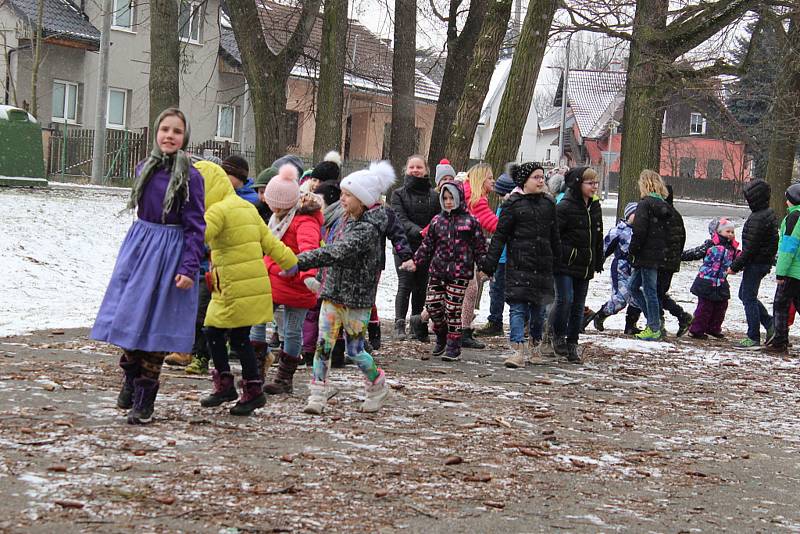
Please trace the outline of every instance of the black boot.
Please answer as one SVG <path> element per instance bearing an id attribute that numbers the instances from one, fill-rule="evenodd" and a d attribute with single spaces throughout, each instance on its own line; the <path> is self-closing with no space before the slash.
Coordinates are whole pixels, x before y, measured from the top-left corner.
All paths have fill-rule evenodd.
<path id="1" fill-rule="evenodd" d="M 463 329 L 463 332 L 461 342 L 461 347 L 471 349 L 485 349 L 486 345 L 474 339 L 473 334 L 473 329 Z"/>
<path id="2" fill-rule="evenodd" d="M 676 334 L 677 337 L 681 337 L 687 333 L 690 327 L 693 320 L 693 315 L 689 313 L 684 312 L 679 319 L 679 325 Z"/>
<path id="3" fill-rule="evenodd" d="M 139 362 L 129 358 L 128 354 L 123 354 L 120 358 L 119 365 L 122 369 L 124 374 L 122 387 L 118 395 L 117 406 L 123 409 L 130 409 L 133 405 L 134 380 L 140 376 L 141 372 L 141 367 Z"/>
<path id="4" fill-rule="evenodd" d="M 371 348 L 378 351 L 381 347 L 381 327 L 380 322 L 370 322 L 368 325 L 368 337 Z"/>
<path id="5" fill-rule="evenodd" d="M 237 403 L 229 411 L 230 415 L 243 416 L 248 416 L 257 408 L 263 407 L 266 403 L 266 398 L 262 390 L 263 384 L 262 380 L 246 380 L 242 379 L 239 383 L 242 393 Z"/>
<path id="6" fill-rule="evenodd" d="M 346 365 L 347 361 L 345 355 L 345 344 L 343 338 L 338 338 L 333 348 L 331 356 L 331 368 L 342 368 Z"/>
<path id="7" fill-rule="evenodd" d="M 583 363 L 582 359 L 578 353 L 577 347 L 578 347 L 576 343 L 567 343 L 567 355 L 566 355 L 568 362 L 578 364 Z"/>
<path id="8" fill-rule="evenodd" d="M 429 334 L 428 329 L 427 322 L 423 321 L 421 315 L 411 315 L 409 322 L 410 331 L 412 334 L 413 338 L 419 341 L 425 342 L 429 342 Z"/>
<path id="9" fill-rule="evenodd" d="M 127 422 L 130 424 L 147 424 L 151 422 L 154 409 L 154 405 L 159 387 L 158 381 L 153 379 L 142 377 L 138 377 L 134 381 L 133 405 L 127 416 Z"/>
<path id="10" fill-rule="evenodd" d="M 405 329 L 405 319 L 397 319 L 395 322 L 395 330 L 394 339 L 397 341 L 404 341 L 407 339 Z"/>
<path id="11" fill-rule="evenodd" d="M 211 394 L 203 398 L 200 402 L 202 407 L 213 407 L 218 406 L 226 402 L 232 401 L 238 399 L 238 394 L 234 385 L 234 376 L 229 372 L 220 373 L 215 369 L 211 371 L 214 389 Z"/>
<path id="12" fill-rule="evenodd" d="M 555 353 L 559 356 L 566 357 L 569 353 L 568 344 L 565 337 L 559 337 L 554 339 L 553 344 L 553 348 Z"/>
<path id="13" fill-rule="evenodd" d="M 636 335 L 642 331 L 637 327 L 637 323 L 641 312 L 633 312 L 629 311 L 626 315 L 626 320 L 624 333 L 627 335 Z"/>
<path id="14" fill-rule="evenodd" d="M 604 331 L 604 321 L 610 316 L 603 311 L 602 307 L 595 315 L 593 320 L 595 329 L 599 331 Z"/>
<path id="15" fill-rule="evenodd" d="M 432 356 L 440 356 L 444 353 L 446 349 L 447 337 L 447 331 L 446 327 L 435 333 L 436 338 L 434 347 L 432 351 Z"/>
<path id="16" fill-rule="evenodd" d="M 310 352 L 303 352 L 302 354 L 303 362 L 306 367 L 310 368 L 313 366 L 313 362 L 315 353 L 312 351 Z"/>
<path id="17" fill-rule="evenodd" d="M 295 374 L 298 364 L 302 361 L 302 357 L 293 357 L 281 351 L 279 355 L 278 368 L 272 383 L 264 385 L 263 392 L 268 395 L 287 394 L 291 394 L 293 389 L 293 375 Z"/>
<path id="18" fill-rule="evenodd" d="M 585 306 L 584 308 L 582 324 L 580 332 L 584 333 L 586 328 L 593 320 L 595 316 L 595 312 L 589 308 Z"/>
<path id="19" fill-rule="evenodd" d="M 490 321 L 482 328 L 474 331 L 474 336 L 481 337 L 504 336 L 503 324 Z"/>

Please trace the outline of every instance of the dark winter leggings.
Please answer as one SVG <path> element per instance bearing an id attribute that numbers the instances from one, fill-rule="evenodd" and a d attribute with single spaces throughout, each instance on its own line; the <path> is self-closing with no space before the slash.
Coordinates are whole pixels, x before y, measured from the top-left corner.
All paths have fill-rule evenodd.
<path id="1" fill-rule="evenodd" d="M 125 350 L 120 362 L 120 366 L 126 370 L 126 363 L 135 363 L 139 365 L 131 368 L 137 370 L 132 374 L 158 381 L 164 360 L 168 353 L 164 352 L 150 352 L 137 350 L 129 351 Z"/>
<path id="2" fill-rule="evenodd" d="M 780 345 L 788 343 L 788 339 L 790 316 L 790 306 L 794 303 L 795 309 L 800 310 L 800 280 L 788 277 L 778 280 L 773 303 L 773 315 L 775 334 L 772 344 L 776 345 Z"/>
<path id="3" fill-rule="evenodd" d="M 203 325 L 204 325 L 207 309 L 210 303 L 211 297 L 210 291 L 205 283 L 197 284 L 199 294 L 198 303 L 198 310 L 195 327 L 195 341 L 192 350 L 192 354 L 196 355 L 202 358 L 208 358 L 208 346 Z M 203 279 L 201 275 L 201 280 Z"/>
<path id="4" fill-rule="evenodd" d="M 426 308 L 434 325 L 434 331 L 439 332 L 446 328 L 449 338 L 461 338 L 462 328 L 461 320 L 464 297 L 469 280 L 458 279 L 450 281 L 431 279 L 427 291 Z"/>
<path id="5" fill-rule="evenodd" d="M 228 349 L 226 341 L 226 333 L 227 331 L 231 349 L 239 354 L 240 361 L 242 368 L 242 375 L 245 380 L 260 380 L 254 352 L 249 338 L 250 326 L 245 326 L 226 330 L 214 327 L 206 327 L 205 330 L 212 359 L 216 370 L 221 373 L 230 371 L 228 356 Z"/>
<path id="6" fill-rule="evenodd" d="M 399 271 L 399 258 L 395 255 L 395 262 L 397 269 L 398 284 L 395 302 L 395 320 L 406 319 L 409 305 L 409 296 L 411 299 L 411 315 L 417 315 L 421 313 L 425 305 L 428 279 L 428 271 L 425 269 L 420 269 L 414 272 L 404 271 Z"/>

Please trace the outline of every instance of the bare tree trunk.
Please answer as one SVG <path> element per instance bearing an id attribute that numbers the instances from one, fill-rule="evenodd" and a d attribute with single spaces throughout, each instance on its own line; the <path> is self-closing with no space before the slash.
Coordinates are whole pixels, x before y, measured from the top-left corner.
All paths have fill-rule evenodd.
<path id="1" fill-rule="evenodd" d="M 255 0 L 229 0 L 227 4 L 235 38 L 241 55 L 243 72 L 249 86 L 255 122 L 256 142 L 255 173 L 260 172 L 286 151 L 285 127 L 286 123 L 287 86 L 291 70 L 299 57 L 316 21 L 321 0 L 308 0 L 303 2 L 298 23 L 283 50 L 276 54 L 271 51 L 265 41 L 264 34 Z"/>
<path id="2" fill-rule="evenodd" d="M 390 159 L 398 175 L 401 177 L 405 159 L 416 151 L 415 94 L 416 21 L 417 7 L 416 0 L 395 0 L 395 13 L 392 88 L 392 113 L 390 135 Z"/>
<path id="3" fill-rule="evenodd" d="M 171 107 L 178 107 L 180 103 L 179 83 L 180 79 L 180 50 L 178 32 L 178 3 L 174 0 L 150 0 L 150 64 L 149 87 L 149 124 L 151 128 L 159 114 L 165 109 Z M 151 130 L 151 138 L 155 137 L 156 132 Z"/>
<path id="4" fill-rule="evenodd" d="M 314 161 L 320 161 L 326 152 L 333 149 L 341 152 L 344 79 L 347 51 L 348 9 L 348 0 L 325 0 L 320 57 L 320 66 L 314 147 Z"/>
<path id="5" fill-rule="evenodd" d="M 36 23 L 32 66 L 31 87 L 31 101 L 30 112 L 33 116 L 38 118 L 38 76 L 40 67 L 42 60 L 41 48 L 42 44 L 43 1 L 44 0 L 37 0 L 37 18 Z"/>
<path id="6" fill-rule="evenodd" d="M 476 44 L 486 13 L 487 0 L 471 0 L 469 10 L 462 32 L 458 34 L 457 22 L 458 12 L 463 1 L 451 0 L 448 14 L 447 55 L 432 131 L 429 153 L 429 164 L 432 169 L 445 155 L 445 149 L 452 130 L 453 122 L 456 115 L 458 103 L 464 90 L 466 78 L 464 74 L 468 69 L 472 61 Z"/>
<path id="7" fill-rule="evenodd" d="M 624 110 L 624 132 L 622 138 L 619 191 L 617 214 L 622 217 L 625 204 L 639 199 L 638 178 L 642 170 L 649 169 L 660 172 L 661 130 L 662 118 L 665 107 L 664 100 L 667 92 L 666 81 L 662 76 L 663 71 L 672 63 L 672 59 L 658 48 L 658 41 L 648 40 L 646 36 L 665 31 L 667 20 L 668 0 L 638 0 L 632 35 L 633 39 L 628 66 Z"/>
<path id="8" fill-rule="evenodd" d="M 518 45 L 514 53 L 509 76 L 504 91 L 497 118 L 495 122 L 485 159 L 498 173 L 505 163 L 516 160 L 524 129 L 532 103 L 534 91 L 545 52 L 549 30 L 558 4 L 557 0 L 534 0 L 529 6 L 521 31 Z"/>
<path id="9" fill-rule="evenodd" d="M 770 140 L 766 178 L 772 189 L 771 206 L 779 216 L 785 215 L 786 208 L 783 193 L 791 182 L 794 162 L 800 136 L 800 16 L 796 13 L 791 16 L 785 45 L 780 51 L 782 66 L 779 75 L 770 123 L 774 129 Z"/>
<path id="10" fill-rule="evenodd" d="M 480 114 L 482 104 L 488 91 L 489 83 L 499 55 L 499 50 L 506 32 L 513 2 L 512 0 L 497 0 L 491 4 L 480 32 L 480 36 L 476 44 L 473 59 L 466 77 L 464 91 L 459 101 L 455 119 L 447 145 L 446 153 L 455 169 L 464 169 L 468 163 L 470 151 Z"/>

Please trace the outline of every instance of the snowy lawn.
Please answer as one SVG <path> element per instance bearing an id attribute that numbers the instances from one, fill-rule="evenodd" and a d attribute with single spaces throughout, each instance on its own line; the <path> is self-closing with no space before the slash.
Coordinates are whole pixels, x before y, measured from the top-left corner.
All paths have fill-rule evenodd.
<path id="1" fill-rule="evenodd" d="M 0 189 L 0 265 L 5 281 L 0 288 L 0 335 L 18 334 L 44 328 L 91 326 L 111 273 L 119 246 L 132 221 L 131 215 L 119 215 L 127 197 L 127 190 L 56 185 L 48 190 L 16 189 Z M 689 290 L 699 262 L 684 265 L 673 281 L 673 296 L 689 312 L 693 311 L 696 300 Z M 385 320 L 394 319 L 395 270 L 390 267 L 384 272 L 380 282 L 377 303 L 381 317 Z M 732 296 L 724 328 L 741 333 L 746 329 L 743 308 L 737 298 L 740 275 L 730 278 Z M 707 222 L 715 213 L 715 206 L 708 204 L 708 216 L 686 216 L 687 248 L 701 243 L 707 236 Z M 610 295 L 610 278 L 607 270 L 593 280 L 589 290 L 588 305 L 596 310 Z M 489 299 L 488 284 L 484 290 L 475 325 L 483 324 L 488 313 Z M 774 275 L 770 275 L 762 286 L 761 295 L 769 309 L 774 293 Z M 612 329 L 623 328 L 623 314 L 609 319 L 606 323 Z M 613 216 L 603 218 L 606 232 L 615 222 Z M 610 199 L 603 204 L 608 214 L 616 201 Z M 668 329 L 674 331 L 677 323 L 668 315 Z M 736 219 L 739 237 L 744 219 Z"/>

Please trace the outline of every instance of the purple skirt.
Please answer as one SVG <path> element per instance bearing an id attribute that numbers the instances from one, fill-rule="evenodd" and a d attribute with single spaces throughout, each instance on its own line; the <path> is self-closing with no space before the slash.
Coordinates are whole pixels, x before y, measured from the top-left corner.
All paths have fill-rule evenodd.
<path id="1" fill-rule="evenodd" d="M 107 342 L 128 350 L 139 350 L 151 352 L 190 352 L 194 341 L 195 325 L 198 303 L 197 278 L 194 287 L 187 290 L 176 288 L 174 279 L 181 261 L 184 241 L 182 227 L 177 225 L 166 225 L 136 220 L 129 230 L 119 252 L 110 282 L 101 305 L 91 333 L 91 339 Z"/>

